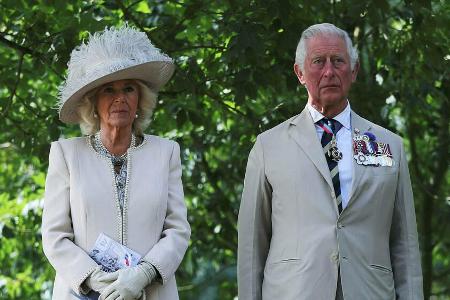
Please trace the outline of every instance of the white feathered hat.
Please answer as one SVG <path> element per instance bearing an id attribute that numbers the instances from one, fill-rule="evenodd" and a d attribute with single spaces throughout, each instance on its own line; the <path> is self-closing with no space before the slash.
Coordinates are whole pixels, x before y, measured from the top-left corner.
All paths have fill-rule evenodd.
<path id="1" fill-rule="evenodd" d="M 125 25 L 120 28 L 107 28 L 103 31 L 90 35 L 87 43 L 83 43 L 72 51 L 68 65 L 68 73 L 65 81 L 59 88 L 59 116 L 61 121 L 71 124 L 75 124 L 79 122 L 78 106 L 82 97 L 89 91 L 106 83 L 118 80 L 129 79 L 139 79 L 146 83 L 153 91 L 158 92 L 170 78 L 174 71 L 173 60 L 153 45 L 145 33 Z"/>

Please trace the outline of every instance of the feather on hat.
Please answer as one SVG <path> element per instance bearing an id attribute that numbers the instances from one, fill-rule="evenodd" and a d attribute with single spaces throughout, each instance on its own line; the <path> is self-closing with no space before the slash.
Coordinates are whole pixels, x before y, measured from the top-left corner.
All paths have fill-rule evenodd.
<path id="1" fill-rule="evenodd" d="M 138 79 L 146 83 L 153 91 L 157 92 L 167 83 L 174 71 L 173 60 L 153 45 L 145 33 L 126 26 L 119 28 L 107 28 L 103 31 L 90 35 L 87 43 L 83 43 L 72 51 L 68 65 L 68 73 L 66 79 L 59 88 L 59 116 L 61 121 L 71 124 L 75 124 L 79 122 L 78 106 L 81 99 L 86 93 L 95 88 L 112 81 L 127 79 Z"/>

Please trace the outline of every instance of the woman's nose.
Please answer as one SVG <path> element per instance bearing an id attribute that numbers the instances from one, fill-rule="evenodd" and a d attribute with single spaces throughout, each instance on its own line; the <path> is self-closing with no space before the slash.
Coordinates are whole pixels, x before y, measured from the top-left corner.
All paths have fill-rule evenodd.
<path id="1" fill-rule="evenodd" d="M 125 100 L 125 96 L 124 92 L 120 91 L 118 93 L 117 91 L 114 95 L 114 101 L 116 102 L 120 102 Z"/>

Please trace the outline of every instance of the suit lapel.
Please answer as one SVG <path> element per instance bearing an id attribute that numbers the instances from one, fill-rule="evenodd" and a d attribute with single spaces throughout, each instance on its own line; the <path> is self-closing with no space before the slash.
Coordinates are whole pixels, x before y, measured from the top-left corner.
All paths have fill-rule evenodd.
<path id="1" fill-rule="evenodd" d="M 348 204 L 346 208 L 350 206 L 354 200 L 354 195 L 357 195 L 356 191 L 358 190 L 360 181 L 368 167 L 357 164 L 354 158 L 352 158 L 352 168 L 353 166 L 351 190 L 349 196 L 349 200 Z M 363 134 L 366 132 L 371 130 L 371 126 L 369 122 L 358 115 L 351 110 L 352 142 L 353 143 L 353 138 L 355 134 L 355 129 L 358 129 L 360 133 L 358 134 Z M 353 150 L 353 145 L 352 146 L 352 152 Z M 352 154 L 353 157 L 353 151 Z"/>
<path id="2" fill-rule="evenodd" d="M 318 138 L 314 123 L 309 112 L 306 107 L 297 117 L 293 118 L 289 125 L 288 132 L 289 135 L 306 154 L 313 163 L 329 185 L 332 190 L 333 188 L 331 176 L 325 157 L 323 153 L 323 149 Z"/>

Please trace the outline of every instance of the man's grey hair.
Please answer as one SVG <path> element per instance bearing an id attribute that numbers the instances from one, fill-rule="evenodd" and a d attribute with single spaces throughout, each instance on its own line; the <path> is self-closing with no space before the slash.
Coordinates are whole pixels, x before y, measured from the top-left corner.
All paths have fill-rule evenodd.
<path id="1" fill-rule="evenodd" d="M 133 81 L 138 85 L 139 91 L 139 98 L 137 112 L 138 117 L 133 121 L 133 133 L 136 135 L 143 135 L 144 130 L 147 128 L 151 121 L 151 117 L 157 101 L 157 94 L 150 89 L 146 84 L 138 80 Z M 80 123 L 79 123 L 81 131 L 84 135 L 91 135 L 100 130 L 100 121 L 99 116 L 96 116 L 96 109 L 97 93 L 100 87 L 90 91 L 83 96 L 79 106 L 78 111 L 80 118 Z"/>
<path id="2" fill-rule="evenodd" d="M 356 47 L 354 47 L 350 38 L 347 32 L 339 28 L 332 24 L 328 23 L 322 23 L 313 25 L 304 30 L 302 34 L 296 50 L 295 63 L 299 66 L 301 71 L 304 72 L 304 64 L 307 53 L 307 40 L 317 36 L 325 36 L 329 35 L 341 37 L 345 42 L 347 47 L 347 51 L 350 58 L 351 65 L 351 69 L 354 70 L 355 65 L 358 60 L 358 53 Z"/>

